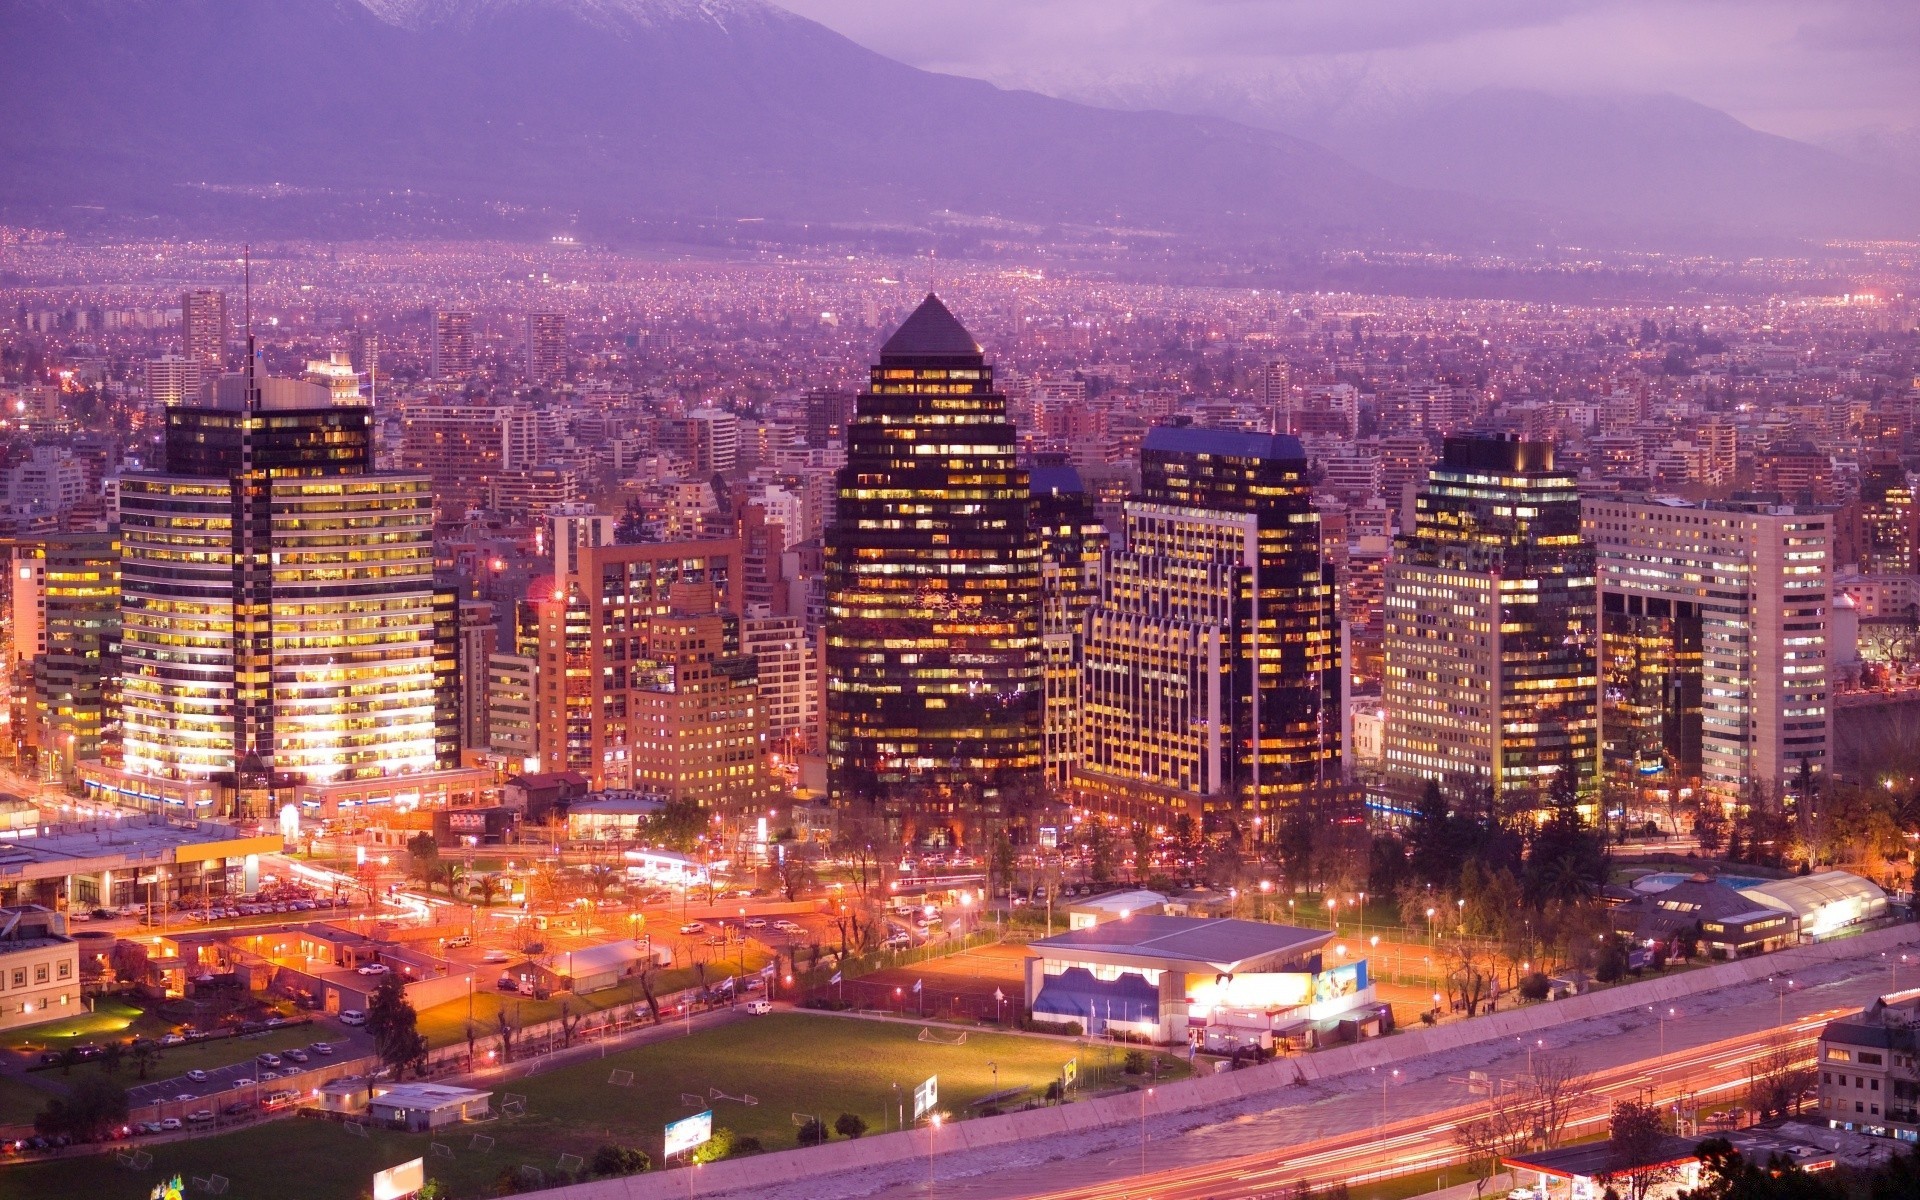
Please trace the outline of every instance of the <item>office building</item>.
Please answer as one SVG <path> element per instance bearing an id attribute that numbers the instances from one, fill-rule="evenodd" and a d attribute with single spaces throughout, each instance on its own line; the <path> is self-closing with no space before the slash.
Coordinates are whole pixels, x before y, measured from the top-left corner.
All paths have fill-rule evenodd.
<path id="1" fill-rule="evenodd" d="M 567 368 L 567 336 L 565 315 L 558 312 L 538 311 L 528 313 L 526 325 L 525 370 L 527 381 L 534 386 L 546 387 L 565 380 Z"/>
<path id="2" fill-rule="evenodd" d="M 1291 365 L 1286 359 L 1276 359 L 1265 364 L 1260 374 L 1259 385 L 1261 407 L 1269 416 L 1271 433 L 1292 434 L 1294 409 Z"/>
<path id="3" fill-rule="evenodd" d="M 475 364 L 475 345 L 473 335 L 473 313 L 464 311 L 439 311 L 434 314 L 430 343 L 430 377 L 437 380 L 461 380 L 472 374 Z"/>
<path id="4" fill-rule="evenodd" d="M 1036 782 L 1041 768 L 1043 677 L 1040 635 L 1040 553 L 1032 526 L 1028 474 L 1015 461 L 1014 432 L 980 347 L 938 299 L 930 295 L 883 345 L 848 432 L 848 462 L 839 474 L 836 519 L 826 539 L 826 665 L 829 790 L 834 801 L 864 815 L 885 816 L 913 836 L 966 840 L 981 833 L 974 818 L 1005 814 L 1013 791 Z"/>
<path id="5" fill-rule="evenodd" d="M 538 773 L 541 766 L 538 755 L 536 704 L 537 661 L 533 656 L 496 652 L 489 657 L 487 677 L 488 750 L 510 772 Z"/>
<path id="6" fill-rule="evenodd" d="M 1032 469 L 1033 518 L 1041 552 L 1042 638 L 1044 661 L 1043 763 L 1047 782 L 1062 788 L 1070 783 L 1081 757 L 1085 714 L 1082 698 L 1082 669 L 1086 615 L 1098 596 L 1101 569 L 1108 542 L 1106 530 L 1095 514 L 1093 499 L 1073 467 L 1046 464 Z"/>
<path id="7" fill-rule="evenodd" d="M 1188 813 L 1211 831 L 1238 824 L 1252 836 L 1278 812 L 1325 793 L 1341 781 L 1340 655 L 1332 568 L 1322 560 L 1319 515 L 1311 508 L 1305 452 L 1292 436 L 1160 426 L 1143 442 L 1141 494 L 1125 504 L 1122 542 L 1109 555 L 1097 602 L 1086 621 L 1084 688 L 1085 738 L 1077 782 L 1083 794 L 1116 812 L 1158 824 Z"/>
<path id="8" fill-rule="evenodd" d="M 181 297 L 182 319 L 182 357 L 200 364 L 205 375 L 216 375 L 225 370 L 230 336 L 226 298 L 223 292 L 203 290 L 186 292 Z"/>
<path id="9" fill-rule="evenodd" d="M 1920 993 L 1909 989 L 1880 996 L 1863 1011 L 1827 1022 L 1817 1040 L 1818 1095 L 1816 1116 L 1831 1128 L 1895 1139 L 1910 1144 L 1920 1140 Z"/>
<path id="10" fill-rule="evenodd" d="M 257 380 L 252 370 L 220 379 L 209 404 L 168 409 L 163 468 L 122 479 L 122 720 L 126 781 L 103 786 L 141 791 L 140 779 L 224 785 L 225 810 L 256 818 L 267 812 L 269 789 L 429 771 L 435 767 L 435 625 L 429 482 L 424 476 L 370 472 L 372 433 L 369 409 L 334 407 L 321 387 L 292 380 Z"/>
<path id="11" fill-rule="evenodd" d="M 1384 760 L 1394 789 L 1415 796 L 1433 780 L 1456 802 L 1501 814 L 1537 809 L 1557 772 L 1573 768 L 1584 793 L 1592 788 L 1595 756 L 1594 566 L 1592 545 L 1583 539 L 1576 478 L 1555 468 L 1552 444 L 1470 436 L 1449 438 L 1416 499 L 1414 527 L 1397 539 L 1394 559 L 1386 565 L 1382 605 Z"/>
<path id="12" fill-rule="evenodd" d="M 1831 725 L 1828 632 L 1833 513 L 1803 510 L 1766 499 L 1692 503 L 1668 497 L 1631 495 L 1587 499 L 1582 517 L 1597 554 L 1602 660 L 1607 669 L 1600 722 L 1608 779 L 1616 788 L 1700 786 L 1725 805 L 1742 802 L 1756 785 L 1777 789 L 1792 782 L 1804 759 L 1815 773 L 1829 770 Z"/>
<path id="13" fill-rule="evenodd" d="M 771 615 L 752 605 L 742 625 L 741 649 L 756 660 L 759 701 L 772 751 L 788 764 L 802 755 L 819 754 L 822 743 L 820 667 L 816 645 L 802 616 Z"/>
<path id="14" fill-rule="evenodd" d="M 765 716 L 760 704 L 756 659 L 742 650 L 740 614 L 721 608 L 712 583 L 679 582 L 668 587 L 667 610 L 644 619 L 639 640 L 640 661 L 630 666 L 632 757 L 630 788 L 674 801 L 689 801 L 718 814 L 738 816 L 765 804 L 767 739 Z"/>
<path id="15" fill-rule="evenodd" d="M 1912 575 L 1920 573 L 1920 505 L 1916 505 L 1914 488 L 1898 458 L 1887 456 L 1868 461 L 1863 471 L 1857 506 L 1857 566 L 1866 575 Z"/>

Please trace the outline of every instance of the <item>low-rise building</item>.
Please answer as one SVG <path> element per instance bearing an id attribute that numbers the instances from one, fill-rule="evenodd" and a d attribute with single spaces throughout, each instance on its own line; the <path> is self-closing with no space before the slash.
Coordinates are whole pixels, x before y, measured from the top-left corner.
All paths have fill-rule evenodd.
<path id="1" fill-rule="evenodd" d="M 1920 1139 L 1920 988 L 1880 997 L 1863 1012 L 1828 1022 L 1817 1041 L 1819 1114 L 1830 1127 L 1912 1142 Z"/>
<path id="2" fill-rule="evenodd" d="M 1797 940 L 1799 922 L 1793 914 L 1765 904 L 1701 872 L 1660 891 L 1640 895 L 1610 910 L 1610 921 L 1615 932 L 1630 940 L 1637 947 L 1675 949 L 1684 938 L 1692 936 L 1702 951 L 1716 957 L 1735 958 L 1778 949 Z"/>
<path id="3" fill-rule="evenodd" d="M 1026 1002 L 1036 1022 L 1079 1023 L 1087 1034 L 1117 1034 L 1164 1043 L 1202 1043 L 1219 1052 L 1251 1045 L 1269 1049 L 1278 1040 L 1308 1044 L 1384 1031 L 1391 1018 L 1375 1005 L 1365 959 L 1325 968 L 1321 954 L 1333 933 L 1252 921 L 1130 914 L 1029 943 L 1025 968 Z"/>
<path id="4" fill-rule="evenodd" d="M 64 923 L 59 914 L 37 904 L 14 908 L 0 908 L 0 1032 L 72 1016 L 81 1011 L 78 944 L 64 934 Z"/>
<path id="5" fill-rule="evenodd" d="M 388 1084 L 374 1084 L 367 1105 L 367 1113 L 372 1122 L 416 1132 L 423 1132 L 461 1121 L 484 1118 L 490 1110 L 491 1092 L 434 1083 L 409 1082 Z"/>

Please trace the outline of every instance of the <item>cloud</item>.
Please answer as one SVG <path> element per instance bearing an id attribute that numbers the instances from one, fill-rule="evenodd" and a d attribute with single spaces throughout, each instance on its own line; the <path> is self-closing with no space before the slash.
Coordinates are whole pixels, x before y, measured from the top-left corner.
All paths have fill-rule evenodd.
<path id="1" fill-rule="evenodd" d="M 1511 0 L 777 0 L 883 53 L 923 67 L 1086 98 L 1114 100 L 1135 81 L 1182 79 L 1299 92 L 1355 80 L 1399 94 L 1494 85 L 1565 91 L 1631 91 L 1675 93 L 1726 110 L 1759 127 L 1799 137 L 1867 125 L 1898 127 L 1920 124 L 1920 0 Z"/>

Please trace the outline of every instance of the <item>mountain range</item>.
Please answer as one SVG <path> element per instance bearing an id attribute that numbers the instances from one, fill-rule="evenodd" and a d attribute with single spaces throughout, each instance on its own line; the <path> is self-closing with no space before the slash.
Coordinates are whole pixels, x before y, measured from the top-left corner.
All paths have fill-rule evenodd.
<path id="1" fill-rule="evenodd" d="M 966 228 L 982 246 L 997 240 L 1162 243 L 1173 239 L 1239 249 L 1337 244 L 1477 244 L 1599 230 L 1618 238 L 1723 233 L 1810 236 L 1915 232 L 1911 189 L 1824 151 L 1756 133 L 1716 113 L 1673 107 L 1610 113 L 1486 92 L 1329 146 L 1259 122 L 1258 114 L 1106 107 L 915 69 L 758 0 L 0 0 L 0 215 L 65 224 L 88 221 L 287 233 L 373 231 L 402 216 L 411 232 L 564 231 L 638 238 L 699 224 L 761 223 L 795 238 L 919 239 L 929 228 Z"/>

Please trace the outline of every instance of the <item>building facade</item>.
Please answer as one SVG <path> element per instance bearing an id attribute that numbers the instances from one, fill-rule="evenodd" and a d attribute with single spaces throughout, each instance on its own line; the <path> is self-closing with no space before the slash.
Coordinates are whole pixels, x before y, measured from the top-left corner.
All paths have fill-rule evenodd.
<path id="1" fill-rule="evenodd" d="M 839 474 L 836 519 L 826 540 L 826 665 L 829 790 L 835 802 L 898 821 L 910 832 L 938 838 L 940 827 L 964 841 L 974 817 L 1001 814 L 1016 790 L 1036 784 L 1042 765 L 1043 660 L 1041 650 L 1040 550 L 1031 523 L 1028 474 L 1016 463 L 1013 427 L 978 344 L 936 297 L 929 296 L 884 345 L 848 431 L 848 463 Z"/>
<path id="2" fill-rule="evenodd" d="M 1179 427 L 1153 428 L 1142 445 L 1142 494 L 1125 504 L 1122 543 L 1109 554 L 1097 601 L 1086 618 L 1083 687 L 1085 733 L 1077 786 L 1104 806 L 1144 819 L 1163 821 L 1185 811 L 1211 830 L 1238 821 L 1249 828 L 1341 781 L 1340 652 L 1333 572 L 1322 559 L 1319 516 L 1311 506 L 1305 452 L 1291 436 Z"/>
<path id="3" fill-rule="evenodd" d="M 214 406 L 169 409 L 163 472 L 128 474 L 122 480 L 122 736 L 127 773 L 176 781 L 222 780 L 234 788 L 237 810 L 256 817 L 267 787 L 341 781 L 432 769 L 435 764 L 435 634 L 430 492 L 424 476 L 370 472 L 371 430 L 368 409 L 332 407 L 321 388 L 288 381 L 266 393 L 249 374 L 226 379 Z"/>
<path id="4" fill-rule="evenodd" d="M 475 365 L 475 348 L 473 334 L 473 313 L 464 311 L 438 311 L 434 315 L 430 339 L 430 377 L 434 379 L 463 379 L 472 373 Z"/>
<path id="5" fill-rule="evenodd" d="M 1042 633 L 1044 660 L 1044 702 L 1043 735 L 1045 776 L 1050 783 L 1061 788 L 1071 784 L 1082 755 L 1084 719 L 1082 670 L 1086 616 L 1099 595 L 1101 572 L 1108 543 L 1106 530 L 1096 515 L 1092 499 L 1075 468 L 1063 466 L 1037 466 L 1032 473 L 1033 516 L 1041 549 Z"/>
<path id="6" fill-rule="evenodd" d="M 1397 539 L 1393 561 L 1386 564 L 1382 606 L 1384 761 L 1391 788 L 1414 795 L 1434 780 L 1452 799 L 1490 805 L 1496 813 L 1538 808 L 1555 774 L 1572 768 L 1584 793 L 1593 785 L 1596 739 L 1593 549 L 1582 535 L 1576 478 L 1555 468 L 1552 444 L 1479 437 L 1449 437 L 1416 500 L 1414 527 Z"/>
<path id="7" fill-rule="evenodd" d="M 1671 786 L 1689 786 L 1692 779 L 1724 804 L 1739 803 L 1758 785 L 1778 787 L 1795 779 L 1804 760 L 1816 774 L 1830 769 L 1830 660 L 1827 646 L 1834 515 L 1761 500 L 1691 503 L 1661 496 L 1591 498 L 1584 506 L 1583 521 L 1597 549 L 1602 655 L 1608 669 L 1600 718 L 1608 778 L 1628 784 L 1635 779 L 1669 780 Z"/>

